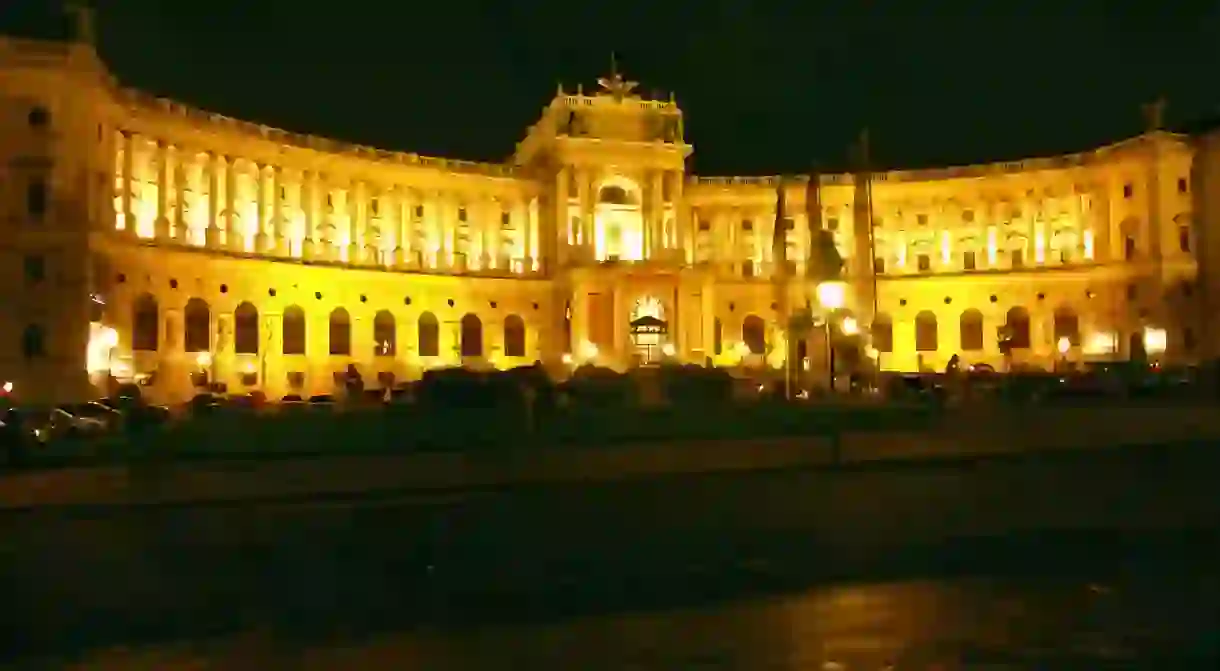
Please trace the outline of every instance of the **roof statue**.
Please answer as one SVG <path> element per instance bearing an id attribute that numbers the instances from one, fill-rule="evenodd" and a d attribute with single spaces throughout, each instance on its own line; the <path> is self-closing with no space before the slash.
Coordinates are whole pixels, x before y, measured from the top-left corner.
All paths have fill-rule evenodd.
<path id="1" fill-rule="evenodd" d="M 609 77 L 598 78 L 598 83 L 607 94 L 612 96 L 617 101 L 622 101 L 634 88 L 638 86 L 638 82 L 625 80 L 618 70 L 615 56 L 612 52 L 611 57 L 611 72 Z"/>
<path id="2" fill-rule="evenodd" d="M 1143 106 L 1146 128 L 1146 132 L 1154 132 L 1163 129 L 1164 125 L 1164 113 L 1168 103 L 1164 96 L 1151 103 Z"/>

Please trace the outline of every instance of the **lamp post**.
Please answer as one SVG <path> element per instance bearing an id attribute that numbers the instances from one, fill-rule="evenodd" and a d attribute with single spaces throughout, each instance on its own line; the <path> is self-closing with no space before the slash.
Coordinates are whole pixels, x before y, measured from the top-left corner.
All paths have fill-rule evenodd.
<path id="1" fill-rule="evenodd" d="M 827 281 L 818 284 L 815 288 L 815 296 L 822 314 L 822 322 L 824 330 L 826 343 L 829 391 L 833 393 L 835 389 L 835 369 L 833 339 L 833 328 L 831 322 L 833 311 L 844 308 L 846 303 L 846 283 L 839 281 Z M 848 319 L 853 333 L 859 328 L 854 318 L 846 317 L 842 320 L 844 328 L 848 328 Z"/>

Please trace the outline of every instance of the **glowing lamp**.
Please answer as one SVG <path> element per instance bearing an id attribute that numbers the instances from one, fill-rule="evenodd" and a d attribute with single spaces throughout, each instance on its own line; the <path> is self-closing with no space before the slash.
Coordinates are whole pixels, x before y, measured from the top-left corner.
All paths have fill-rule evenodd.
<path id="1" fill-rule="evenodd" d="M 561 358 L 563 365 L 573 365 L 573 356 L 569 353 L 564 353 Z"/>
<path id="2" fill-rule="evenodd" d="M 846 284 L 842 282 L 824 282 L 817 285 L 815 291 L 816 297 L 820 306 L 825 309 L 830 310 L 839 309 L 844 307 L 846 303 Z"/>
<path id="3" fill-rule="evenodd" d="M 843 318 L 840 326 L 842 333 L 849 336 L 853 336 L 859 333 L 859 326 L 857 320 L 849 315 Z"/>
<path id="4" fill-rule="evenodd" d="M 13 382 L 9 381 L 4 382 L 2 387 L 3 393 L 7 394 L 11 393 L 14 387 Z"/>
<path id="5" fill-rule="evenodd" d="M 664 356 L 669 357 L 673 357 L 676 353 L 676 349 L 672 343 L 666 343 L 662 345 L 662 352 Z"/>
<path id="6" fill-rule="evenodd" d="M 1062 355 L 1066 355 L 1069 351 L 1071 347 L 1071 343 L 1069 337 L 1064 336 L 1059 338 L 1057 342 L 1057 346 L 1058 352 Z"/>
<path id="7" fill-rule="evenodd" d="M 195 363 L 199 368 L 205 368 L 211 365 L 212 361 L 212 357 L 210 353 L 206 352 L 201 352 L 196 355 Z"/>
<path id="8" fill-rule="evenodd" d="M 596 345 L 589 341 L 585 341 L 581 343 L 580 351 L 580 355 L 583 360 L 586 361 L 592 360 L 598 356 L 599 351 Z"/>

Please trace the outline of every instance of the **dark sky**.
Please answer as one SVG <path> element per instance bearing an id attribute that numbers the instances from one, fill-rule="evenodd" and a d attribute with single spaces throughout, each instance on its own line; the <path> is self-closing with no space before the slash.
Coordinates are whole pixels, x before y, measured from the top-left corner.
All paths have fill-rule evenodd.
<path id="1" fill-rule="evenodd" d="M 309 3 L 298 0 L 105 0 L 99 19 L 103 55 L 124 83 L 224 113 L 272 125 L 390 148 L 472 159 L 503 160 L 562 82 L 592 88 L 616 51 L 623 70 L 647 90 L 674 91 L 685 113 L 688 138 L 696 147 L 692 169 L 702 173 L 768 174 L 843 164 L 846 148 L 861 127 L 870 126 L 877 160 L 891 166 L 983 161 L 1079 149 L 1141 131 L 1140 105 L 1164 94 L 1171 124 L 1220 110 L 1220 1 L 1102 2 L 1095 0 L 1023 0 L 1019 2 L 948 0 L 757 0 L 670 0 L 562 3 L 545 0 L 353 0 Z"/>

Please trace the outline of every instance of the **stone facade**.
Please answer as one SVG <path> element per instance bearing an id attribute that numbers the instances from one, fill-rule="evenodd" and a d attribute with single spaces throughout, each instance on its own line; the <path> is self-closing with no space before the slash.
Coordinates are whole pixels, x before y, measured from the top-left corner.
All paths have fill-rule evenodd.
<path id="1" fill-rule="evenodd" d="M 1049 365 L 1059 358 L 1124 357 L 1143 347 L 1147 331 L 1163 333 L 1166 361 L 1191 360 L 1202 352 L 1206 320 L 1196 291 L 1195 191 L 1214 182 L 1191 173 L 1200 142 L 1156 128 L 1136 138 L 1077 155 L 932 170 L 788 177 L 701 177 L 687 174 L 682 112 L 673 101 L 643 99 L 616 73 L 593 96 L 560 90 L 505 164 L 485 164 L 378 150 L 246 123 L 118 87 L 90 44 L 0 39 L 0 120 L 4 254 L 0 374 L 26 398 L 47 401 L 94 396 L 101 378 L 142 380 L 159 399 L 186 399 L 199 382 L 224 382 L 230 390 L 261 389 L 269 395 L 329 393 L 338 374 L 354 363 L 370 386 L 409 379 L 437 366 L 509 367 L 539 361 L 558 367 L 588 360 L 619 367 L 663 357 L 721 365 L 774 365 L 783 358 L 780 306 L 803 305 L 814 297 L 814 240 L 825 229 L 845 261 L 848 311 L 856 314 L 884 370 L 940 369 L 955 352 L 968 363 Z M 1018 333 L 1011 358 L 1001 357 L 996 333 L 1006 323 Z M 775 240 L 777 190 L 783 193 L 788 230 Z M 659 333 L 635 333 L 629 325 L 646 316 L 664 324 Z"/>

